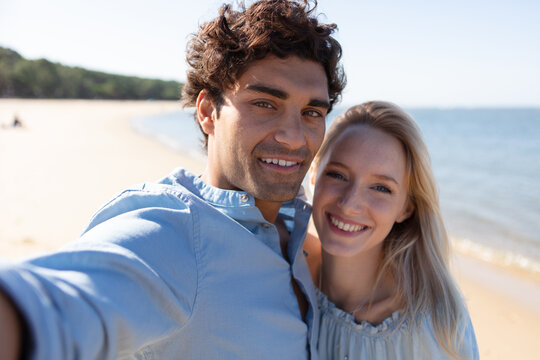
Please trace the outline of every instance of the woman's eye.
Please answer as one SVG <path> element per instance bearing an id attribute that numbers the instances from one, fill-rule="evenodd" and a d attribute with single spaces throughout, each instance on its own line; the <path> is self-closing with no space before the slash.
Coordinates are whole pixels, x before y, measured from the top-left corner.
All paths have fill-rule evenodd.
<path id="1" fill-rule="evenodd" d="M 377 185 L 373 187 L 375 190 L 380 192 L 385 193 L 391 194 L 393 192 L 390 189 L 385 186 L 381 185 Z"/>
<path id="2" fill-rule="evenodd" d="M 339 180 L 345 180 L 345 177 L 341 174 L 337 172 L 333 171 L 327 171 L 326 174 L 326 176 Z"/>

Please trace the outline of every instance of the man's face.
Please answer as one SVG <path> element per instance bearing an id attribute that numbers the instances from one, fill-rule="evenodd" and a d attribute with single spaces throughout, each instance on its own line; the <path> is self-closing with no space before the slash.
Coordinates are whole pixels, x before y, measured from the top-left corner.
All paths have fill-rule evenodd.
<path id="1" fill-rule="evenodd" d="M 277 202 L 287 201 L 295 196 L 315 154 L 321 145 L 325 130 L 325 118 L 329 105 L 327 80 L 323 67 L 318 63 L 293 57 L 282 59 L 272 56 L 252 63 L 238 80 L 237 85 L 223 92 L 223 103 L 218 116 L 214 105 L 204 112 L 199 111 L 199 118 L 205 131 L 209 134 L 208 153 L 208 165 L 204 178 L 211 185 L 224 189 L 241 190 L 249 193 L 259 200 Z"/>

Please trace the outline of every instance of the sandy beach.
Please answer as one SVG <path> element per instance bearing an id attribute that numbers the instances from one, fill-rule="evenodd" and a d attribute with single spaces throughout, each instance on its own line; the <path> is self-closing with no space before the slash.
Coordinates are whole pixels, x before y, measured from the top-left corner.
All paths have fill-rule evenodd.
<path id="1" fill-rule="evenodd" d="M 156 180 L 166 175 L 179 165 L 199 174 L 206 165 L 182 154 L 175 153 L 153 140 L 136 133 L 131 129 L 129 121 L 132 117 L 175 111 L 181 107 L 178 102 L 51 100 L 34 100 L 0 99 L 0 216 L 0 260 L 9 261 L 54 250 L 77 237 L 95 211 L 115 194 L 131 184 Z M 453 269 L 466 299 L 475 329 L 482 359 L 538 359 L 540 330 L 540 284 L 537 280 L 497 268 L 479 260 L 457 255 L 453 262 Z M 9 127 L 16 113 L 24 125 L 21 129 Z"/>
<path id="2" fill-rule="evenodd" d="M 0 201 L 1 205 L 0 222 L 0 255 L 5 258 L 19 257 L 50 250 L 76 238 L 89 220 L 91 215 L 115 194 L 131 184 L 156 180 L 170 173 L 175 167 L 182 166 L 200 172 L 205 164 L 198 164 L 132 131 L 128 121 L 133 117 L 156 113 L 177 111 L 180 107 L 178 102 L 47 100 L 0 100 L 0 124 L 11 122 L 16 112 L 25 128 L 0 129 Z"/>

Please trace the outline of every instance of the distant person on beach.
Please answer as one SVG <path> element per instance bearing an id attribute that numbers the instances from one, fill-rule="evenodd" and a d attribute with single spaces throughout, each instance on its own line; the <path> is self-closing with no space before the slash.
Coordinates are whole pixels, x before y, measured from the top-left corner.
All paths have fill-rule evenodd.
<path id="1" fill-rule="evenodd" d="M 337 26 L 318 22 L 315 5 L 307 1 L 263 0 L 235 10 L 230 4 L 221 7 L 218 17 L 201 25 L 186 50 L 189 69 L 183 92 L 183 103 L 196 107 L 196 119 L 204 134 L 208 157 L 207 167 L 199 177 L 181 168 L 157 183 L 148 183 L 125 190 L 96 213 L 78 240 L 57 252 L 12 265 L 0 265 L 0 352 L 4 358 L 14 358 L 22 351 L 32 359 L 107 359 L 126 358 L 179 359 L 315 359 L 319 319 L 316 293 L 302 249 L 311 207 L 297 196 L 301 183 L 324 137 L 326 116 L 341 94 L 345 81 L 340 64 L 341 46 L 332 36 Z M 51 214 L 51 221 L 62 223 Z"/>
<path id="2" fill-rule="evenodd" d="M 17 115 L 15 115 L 12 123 L 12 127 L 15 128 L 23 127 L 23 124 Z"/>
<path id="3" fill-rule="evenodd" d="M 324 359 L 478 359 L 478 351 L 473 328 L 459 290 L 449 271 L 449 241 L 440 215 L 436 185 L 432 174 L 428 152 L 416 123 L 398 107 L 390 103 L 375 101 L 352 107 L 334 121 L 320 150 L 313 163 L 310 179 L 315 186 L 313 196 L 313 220 L 318 235 L 309 233 L 305 246 L 314 281 L 318 284 L 321 311 L 319 345 L 319 358 Z"/>
<path id="4" fill-rule="evenodd" d="M 22 122 L 17 114 L 15 114 L 11 123 L 10 124 L 4 123 L 0 124 L 0 128 L 23 128 L 24 126 Z"/>

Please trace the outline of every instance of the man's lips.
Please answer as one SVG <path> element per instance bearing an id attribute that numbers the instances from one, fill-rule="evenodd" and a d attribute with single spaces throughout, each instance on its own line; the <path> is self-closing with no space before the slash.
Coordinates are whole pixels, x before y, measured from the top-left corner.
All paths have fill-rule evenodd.
<path id="1" fill-rule="evenodd" d="M 294 167 L 298 166 L 300 163 L 300 161 L 288 160 L 280 158 L 274 157 L 263 157 L 259 159 L 264 163 L 272 165 L 277 165 L 281 167 L 291 168 Z"/>

